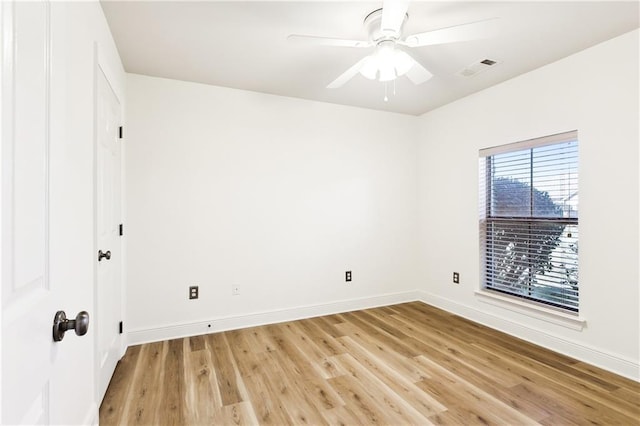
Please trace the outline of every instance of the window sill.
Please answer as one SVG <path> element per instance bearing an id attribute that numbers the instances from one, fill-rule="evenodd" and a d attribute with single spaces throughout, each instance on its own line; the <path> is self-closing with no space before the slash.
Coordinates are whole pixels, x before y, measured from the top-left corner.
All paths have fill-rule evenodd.
<path id="1" fill-rule="evenodd" d="M 575 315 L 539 305 L 516 298 L 498 294 L 483 290 L 479 290 L 474 292 L 480 301 L 518 313 L 555 324 L 579 331 L 583 329 L 586 324 L 586 320 L 577 314 Z"/>

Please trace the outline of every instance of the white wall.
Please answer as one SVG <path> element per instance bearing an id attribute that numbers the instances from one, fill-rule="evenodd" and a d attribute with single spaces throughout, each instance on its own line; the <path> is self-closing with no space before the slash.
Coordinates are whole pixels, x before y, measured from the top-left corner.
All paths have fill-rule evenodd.
<path id="1" fill-rule="evenodd" d="M 72 392 L 73 398 L 55 398 L 56 404 L 52 408 L 52 419 L 58 419 L 67 424 L 84 424 L 97 421 L 99 401 L 95 401 L 94 348 L 96 309 L 94 305 L 94 270 L 96 263 L 94 240 L 94 146 L 95 76 L 96 51 L 110 79 L 116 93 L 123 101 L 125 86 L 125 74 L 101 8 L 97 1 L 87 2 L 51 2 L 52 62 L 51 91 L 51 115 L 52 139 L 50 157 L 50 193 L 55 195 L 50 198 L 51 223 L 57 225 L 50 228 L 50 280 L 56 289 L 64 288 L 64 298 L 56 302 L 71 318 L 84 309 L 90 313 L 91 321 L 88 334 L 82 338 L 72 335 L 65 338 L 56 351 L 59 379 L 54 384 L 61 386 L 50 389 L 53 395 L 63 395 Z M 91 407 L 90 412 L 82 412 L 87 407 Z"/>
<path id="2" fill-rule="evenodd" d="M 127 277 L 127 326 L 131 343 L 351 309 L 414 298 L 417 245 L 417 174 L 415 153 L 418 118 L 165 79 L 128 74 L 127 87 L 126 169 L 127 181 L 126 211 Z M 199 285 L 200 299 L 187 300 L 189 285 Z M 353 281 L 345 284 L 344 271 L 353 271 Z M 239 285 L 240 295 L 232 296 L 232 285 Z"/>
<path id="3" fill-rule="evenodd" d="M 426 114 L 420 119 L 419 173 L 420 283 L 426 301 L 467 317 L 629 376 L 638 379 L 640 321 L 639 268 L 639 194 L 638 153 L 639 139 L 638 30 L 624 35 Z M 580 332 L 480 301 L 474 293 L 479 287 L 478 198 L 478 149 L 552 134 L 578 129 L 580 149 L 580 315 L 586 319 L 586 327 Z M 461 285 L 453 285 L 451 277 L 453 271 L 461 272 Z"/>

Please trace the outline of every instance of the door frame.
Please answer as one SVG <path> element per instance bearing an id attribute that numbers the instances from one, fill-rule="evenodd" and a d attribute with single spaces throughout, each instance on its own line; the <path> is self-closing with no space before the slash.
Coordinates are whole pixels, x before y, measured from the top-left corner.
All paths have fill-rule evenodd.
<path id="1" fill-rule="evenodd" d="M 98 130 L 97 126 L 98 120 L 98 81 L 99 73 L 103 73 L 119 103 L 121 125 L 124 125 L 124 94 L 118 92 L 113 82 L 115 73 L 111 70 L 99 44 L 97 41 L 94 45 L 93 100 L 94 111 L 93 128 L 93 253 L 95 254 L 99 251 L 97 230 L 98 222 L 98 157 Z M 119 276 L 120 292 L 120 315 L 121 321 L 125 322 L 125 288 L 124 284 L 125 268 L 124 234 L 119 240 L 120 260 Z M 102 401 L 99 395 L 100 379 L 99 339 L 94 333 L 94 398 L 99 409 Z M 121 145 L 120 168 L 120 218 L 124 224 L 124 151 L 124 144 Z M 96 315 L 99 309 L 98 293 L 98 268 L 97 257 L 94 256 L 93 271 L 93 290 L 94 294 L 93 311 Z M 126 333 L 123 329 L 120 339 L 119 356 L 123 356 L 128 346 L 127 342 Z M 124 142 L 124 136 L 119 142 Z"/>

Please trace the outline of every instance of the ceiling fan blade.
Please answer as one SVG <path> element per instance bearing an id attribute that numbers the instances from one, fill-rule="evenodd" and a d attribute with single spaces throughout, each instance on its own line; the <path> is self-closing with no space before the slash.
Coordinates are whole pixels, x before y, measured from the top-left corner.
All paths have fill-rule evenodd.
<path id="1" fill-rule="evenodd" d="M 416 85 L 422 84 L 423 83 L 430 79 L 433 75 L 417 61 L 414 58 L 414 63 L 407 73 L 405 74 L 410 81 Z"/>
<path id="2" fill-rule="evenodd" d="M 498 26 L 496 25 L 499 18 L 491 18 L 485 20 L 444 28 L 412 35 L 407 37 L 402 44 L 412 47 L 416 47 L 439 44 L 473 40 L 487 38 L 494 36 L 497 32 Z"/>
<path id="3" fill-rule="evenodd" d="M 354 47 L 358 48 L 363 47 L 368 47 L 372 45 L 371 42 L 362 40 L 352 40 L 335 38 L 315 36 L 305 35 L 291 34 L 286 39 L 292 42 L 310 45 L 335 46 L 340 47 Z"/>
<path id="4" fill-rule="evenodd" d="M 384 0 L 382 11 L 381 30 L 383 34 L 399 37 L 401 27 L 404 21 L 408 7 L 409 0 Z"/>
<path id="5" fill-rule="evenodd" d="M 359 61 L 338 77 L 326 87 L 331 89 L 338 88 L 342 86 L 357 74 L 360 70 L 366 60 L 370 56 L 366 56 Z"/>

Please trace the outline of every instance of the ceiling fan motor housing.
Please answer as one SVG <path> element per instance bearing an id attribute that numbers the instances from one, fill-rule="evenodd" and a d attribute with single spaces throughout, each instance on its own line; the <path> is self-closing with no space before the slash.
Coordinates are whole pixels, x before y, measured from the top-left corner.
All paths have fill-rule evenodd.
<path id="1" fill-rule="evenodd" d="M 397 31 L 382 28 L 382 8 L 375 10 L 367 15 L 364 20 L 364 26 L 369 38 L 369 40 L 376 44 L 382 41 L 389 40 L 398 41 L 401 37 L 402 27 L 409 17 L 406 13 L 399 30 Z"/>

